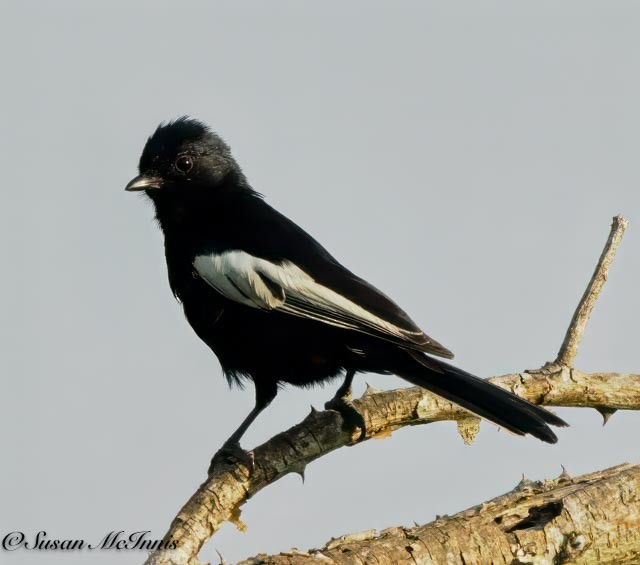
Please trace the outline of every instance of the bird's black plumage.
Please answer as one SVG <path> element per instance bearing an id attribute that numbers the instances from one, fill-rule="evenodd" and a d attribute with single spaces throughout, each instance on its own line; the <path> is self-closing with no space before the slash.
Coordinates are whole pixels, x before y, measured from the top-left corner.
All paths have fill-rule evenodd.
<path id="1" fill-rule="evenodd" d="M 127 190 L 144 190 L 155 204 L 156 216 L 165 237 L 165 249 L 170 285 L 195 333 L 215 352 L 229 380 L 252 379 L 256 388 L 256 407 L 229 441 L 236 444 L 252 420 L 274 398 L 280 383 L 308 386 L 347 373 L 341 394 L 348 391 L 353 375 L 358 372 L 393 373 L 417 385 L 422 386 L 515 433 L 530 434 L 552 444 L 557 438 L 547 425 L 567 425 L 551 413 L 493 385 L 431 356 L 452 357 L 451 351 L 426 335 L 391 299 L 344 267 L 304 230 L 268 205 L 250 185 L 224 142 L 200 122 L 185 117 L 159 127 L 146 144 L 139 163 L 139 175 L 128 184 Z"/>

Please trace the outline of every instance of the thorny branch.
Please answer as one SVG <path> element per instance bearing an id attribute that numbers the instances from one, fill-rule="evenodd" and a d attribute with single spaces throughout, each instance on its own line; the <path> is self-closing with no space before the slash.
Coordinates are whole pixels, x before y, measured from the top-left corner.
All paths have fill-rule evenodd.
<path id="1" fill-rule="evenodd" d="M 565 471 L 556 479 L 542 482 L 523 479 L 511 492 L 449 517 L 439 517 L 432 523 L 411 528 L 395 527 L 378 532 L 373 530 L 348 535 L 332 540 L 320 549 L 303 552 L 294 550 L 274 556 L 259 555 L 238 565 L 345 565 L 371 563 L 425 565 L 481 564 L 504 565 L 580 563 L 638 564 L 640 556 L 640 465 L 624 465 L 572 479 Z"/>
<path id="2" fill-rule="evenodd" d="M 337 413 L 330 411 L 317 412 L 313 410 L 305 420 L 288 430 L 275 436 L 254 450 L 254 469 L 250 471 L 241 464 L 220 467 L 202 484 L 180 511 L 172 523 L 164 539 L 177 541 L 178 549 L 156 551 L 149 556 L 146 565 L 176 564 L 199 565 L 198 554 L 202 546 L 227 521 L 234 522 L 241 530 L 245 527 L 240 518 L 240 508 L 250 497 L 288 473 L 303 473 L 307 464 L 339 448 L 351 445 L 355 438 L 341 429 L 341 420 Z M 491 381 L 535 403 L 548 406 L 592 407 L 600 411 L 605 420 L 618 409 L 640 410 L 640 374 L 586 373 L 572 367 L 588 318 L 607 277 L 608 271 L 627 224 L 624 218 L 618 216 L 613 219 L 610 234 L 593 276 L 574 315 L 557 359 L 538 370 L 493 377 Z M 464 410 L 420 388 L 411 388 L 383 392 L 367 389 L 363 397 L 353 402 L 364 416 L 367 427 L 367 438 L 386 437 L 399 428 L 445 420 L 455 420 L 465 442 L 472 442 L 479 429 L 479 420 Z"/>

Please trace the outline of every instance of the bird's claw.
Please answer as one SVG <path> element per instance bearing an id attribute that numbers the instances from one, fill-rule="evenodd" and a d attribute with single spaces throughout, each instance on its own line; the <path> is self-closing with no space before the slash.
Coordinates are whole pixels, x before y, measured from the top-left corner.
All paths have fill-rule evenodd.
<path id="1" fill-rule="evenodd" d="M 325 403 L 325 409 L 335 411 L 339 413 L 343 420 L 343 429 L 348 432 L 352 433 L 359 427 L 361 431 L 356 441 L 356 443 L 363 441 L 366 437 L 366 424 L 362 415 L 355 407 L 349 397 L 343 397 L 337 396 Z"/>
<path id="2" fill-rule="evenodd" d="M 231 443 L 225 443 L 214 455 L 211 460 L 208 470 L 208 475 L 212 474 L 214 470 L 224 465 L 235 465 L 240 464 L 247 468 L 251 472 L 254 467 L 254 455 L 252 451 L 248 451 L 243 449 L 238 442 L 233 442 Z"/>

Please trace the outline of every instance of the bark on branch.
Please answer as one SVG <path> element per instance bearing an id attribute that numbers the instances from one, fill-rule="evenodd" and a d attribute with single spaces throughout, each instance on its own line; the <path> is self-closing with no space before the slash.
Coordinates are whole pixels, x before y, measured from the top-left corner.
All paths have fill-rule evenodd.
<path id="1" fill-rule="evenodd" d="M 254 450 L 255 466 L 251 471 L 240 464 L 218 468 L 199 488 L 181 510 L 170 527 L 163 541 L 177 541 L 178 549 L 158 551 L 148 556 L 147 565 L 178 564 L 197 565 L 200 548 L 227 520 L 244 529 L 240 518 L 240 508 L 250 497 L 288 473 L 303 473 L 307 464 L 334 450 L 351 444 L 355 438 L 342 430 L 340 415 L 331 411 L 312 411 L 303 422 L 274 437 Z M 571 366 L 591 310 L 604 283 L 612 260 L 628 222 L 619 216 L 613 222 L 610 235 L 592 278 L 574 316 L 556 360 L 537 370 L 495 377 L 491 381 L 535 403 L 548 406 L 576 406 L 596 408 L 606 419 L 618 409 L 640 410 L 640 374 L 584 373 Z M 459 431 L 466 442 L 471 442 L 479 430 L 479 420 L 464 410 L 420 388 L 411 388 L 382 392 L 368 389 L 363 397 L 353 402 L 364 416 L 367 426 L 367 438 L 387 436 L 401 427 L 445 420 L 457 420 Z"/>
<path id="2" fill-rule="evenodd" d="M 640 465 L 625 465 L 571 479 L 564 471 L 557 479 L 540 482 L 523 479 L 513 491 L 450 517 L 441 517 L 426 525 L 412 528 L 394 527 L 378 532 L 374 530 L 348 535 L 332 540 L 321 549 L 304 552 L 293 551 L 274 556 L 259 555 L 237 565 L 297 565 L 320 564 L 361 565 L 365 563 L 440 565 L 445 564 L 492 564 L 639 563 L 640 556 Z"/>
<path id="3" fill-rule="evenodd" d="M 590 315 L 607 278 L 608 272 L 624 233 L 628 225 L 628 221 L 621 216 L 614 216 L 610 233 L 593 275 L 574 314 L 555 362 L 572 367 Z"/>

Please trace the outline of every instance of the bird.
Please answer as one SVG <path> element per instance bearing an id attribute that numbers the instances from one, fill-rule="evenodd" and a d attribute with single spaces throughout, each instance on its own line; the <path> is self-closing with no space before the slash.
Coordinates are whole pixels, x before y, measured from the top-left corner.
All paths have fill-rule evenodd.
<path id="1" fill-rule="evenodd" d="M 344 266 L 307 232 L 268 204 L 262 194 L 255 191 L 224 140 L 201 121 L 185 116 L 160 124 L 146 142 L 139 160 L 138 175 L 126 185 L 125 191 L 141 191 L 152 201 L 158 225 L 163 233 L 169 285 L 197 336 L 215 353 L 228 383 L 242 386 L 252 380 L 255 390 L 255 406 L 212 458 L 209 473 L 220 464 L 249 453 L 240 447 L 241 437 L 284 385 L 307 387 L 342 377 L 343 382 L 326 407 L 341 413 L 344 427 L 355 433 L 359 427 L 358 442 L 366 437 L 366 422 L 351 401 L 352 382 L 357 373 L 392 374 L 429 391 L 519 436 L 528 434 L 550 444 L 558 441 L 550 425 L 563 427 L 568 424 L 553 413 L 443 360 L 454 358 L 450 350 L 426 334 L 391 298 Z"/>

